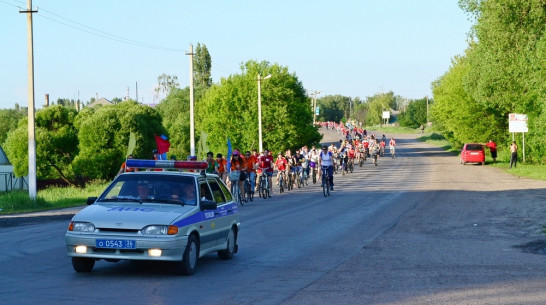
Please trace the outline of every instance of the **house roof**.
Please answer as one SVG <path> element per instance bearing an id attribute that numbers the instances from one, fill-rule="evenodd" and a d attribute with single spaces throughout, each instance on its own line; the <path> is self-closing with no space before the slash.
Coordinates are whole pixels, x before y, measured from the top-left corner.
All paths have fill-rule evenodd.
<path id="1" fill-rule="evenodd" d="M 104 106 L 109 105 L 114 105 L 114 104 L 105 98 L 101 98 L 97 100 L 88 105 L 88 107 Z"/>
<path id="2" fill-rule="evenodd" d="M 10 163 L 4 151 L 0 145 L 0 165 L 10 165 Z"/>

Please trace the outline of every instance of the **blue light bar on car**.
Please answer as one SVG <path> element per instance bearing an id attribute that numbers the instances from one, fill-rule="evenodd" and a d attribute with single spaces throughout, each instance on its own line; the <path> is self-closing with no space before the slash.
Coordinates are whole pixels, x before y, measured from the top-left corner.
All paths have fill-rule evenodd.
<path id="1" fill-rule="evenodd" d="M 126 164 L 127 167 L 140 168 L 150 168 L 173 169 L 201 170 L 205 170 L 208 166 L 207 162 L 202 161 L 196 162 L 198 161 L 184 161 L 162 160 L 156 160 L 134 159 L 127 159 Z"/>

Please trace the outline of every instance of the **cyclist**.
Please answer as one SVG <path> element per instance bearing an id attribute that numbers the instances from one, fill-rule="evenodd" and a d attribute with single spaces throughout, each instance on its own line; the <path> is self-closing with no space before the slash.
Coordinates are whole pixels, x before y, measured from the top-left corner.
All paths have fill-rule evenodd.
<path id="1" fill-rule="evenodd" d="M 314 181 L 313 181 L 315 184 L 316 180 L 316 172 L 318 168 L 319 160 L 319 154 L 316 149 L 315 146 L 313 146 L 309 154 L 309 166 L 313 172 Z"/>
<path id="2" fill-rule="evenodd" d="M 276 183 L 278 186 L 279 182 L 279 178 L 281 174 L 285 173 L 286 170 L 288 165 L 288 162 L 284 156 L 279 151 L 278 156 L 278 157 L 275 162 L 275 168 L 278 172 L 276 178 Z"/>
<path id="3" fill-rule="evenodd" d="M 205 161 L 207 162 L 208 166 L 206 170 L 206 173 L 217 173 L 218 171 L 219 165 L 217 161 L 213 159 L 213 153 L 209 151 L 208 153 L 207 151 L 207 157 Z"/>
<path id="4" fill-rule="evenodd" d="M 303 171 L 303 164 L 305 160 L 305 158 L 300 152 L 300 150 L 296 150 L 296 154 L 294 157 L 295 164 L 295 168 L 296 178 L 299 179 L 299 175 L 301 174 L 303 178 L 305 178 L 305 174 Z"/>
<path id="5" fill-rule="evenodd" d="M 267 176 L 269 187 L 269 197 L 271 197 L 272 189 L 271 184 L 272 186 L 273 165 L 273 159 L 269 153 L 269 149 L 265 149 L 263 155 L 261 155 L 258 159 L 257 164 L 259 171 L 265 173 Z"/>
<path id="6" fill-rule="evenodd" d="M 350 161 L 354 167 L 354 163 L 356 156 L 356 151 L 354 146 L 353 145 L 349 145 L 348 154 L 349 163 Z"/>
<path id="7" fill-rule="evenodd" d="M 239 182 L 238 181 L 239 186 L 239 190 L 242 192 L 244 190 L 243 186 L 243 182 L 246 178 L 246 161 L 244 157 L 239 154 L 241 153 L 237 150 L 234 150 L 233 153 L 231 160 L 231 171 L 236 171 L 234 170 L 240 171 Z"/>
<path id="8" fill-rule="evenodd" d="M 256 170 L 255 165 L 257 161 L 257 157 L 253 155 L 252 155 L 250 151 L 246 151 L 245 153 L 246 167 L 246 172 L 248 176 L 250 181 L 251 193 L 254 194 L 255 185 L 256 177 Z"/>
<path id="9" fill-rule="evenodd" d="M 394 158 L 395 154 L 396 145 L 396 141 L 395 139 L 391 137 L 390 141 L 389 142 L 389 150 L 393 158 Z"/>
<path id="10" fill-rule="evenodd" d="M 319 166 L 322 168 L 326 167 L 329 178 L 330 186 L 330 190 L 332 191 L 334 190 L 333 175 L 333 153 L 329 151 L 328 152 L 328 148 L 326 145 L 322 147 L 322 150 L 319 155 Z M 319 178 L 322 174 L 322 169 L 319 173 Z"/>
<path id="11" fill-rule="evenodd" d="M 292 155 L 290 150 L 287 150 L 285 155 L 288 162 L 288 172 L 290 180 L 288 181 L 292 181 L 293 186 L 291 186 L 291 187 L 295 186 L 296 182 L 296 176 L 297 164 L 295 159 Z"/>
<path id="12" fill-rule="evenodd" d="M 221 153 L 218 153 L 216 157 L 217 157 L 216 160 L 218 164 L 218 168 L 217 172 L 220 177 L 223 181 L 225 184 L 226 182 L 227 173 L 226 175 L 227 170 L 227 160 L 223 157 Z"/>

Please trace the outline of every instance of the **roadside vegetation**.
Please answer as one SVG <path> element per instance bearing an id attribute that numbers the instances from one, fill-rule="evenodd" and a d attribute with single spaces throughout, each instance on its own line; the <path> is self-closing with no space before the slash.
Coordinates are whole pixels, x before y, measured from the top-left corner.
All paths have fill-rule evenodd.
<path id="1" fill-rule="evenodd" d="M 8 192 L 0 192 L 0 214 L 6 214 L 32 212 L 50 210 L 85 205 L 88 197 L 98 196 L 105 189 L 109 182 L 101 181 L 94 181 L 87 184 L 85 188 L 73 187 L 74 186 L 64 187 L 50 187 L 46 189 L 38 191 L 36 202 L 29 200 L 28 191 L 24 190 L 16 190 Z"/>
<path id="2" fill-rule="evenodd" d="M 494 164 L 487 147 L 486 150 L 486 165 L 502 169 L 505 172 L 517 176 L 546 181 L 546 165 L 542 164 L 536 164 L 527 162 L 523 163 L 521 159 L 521 155 L 518 155 L 518 160 L 517 167 L 509 168 L 510 164 L 510 153 L 508 148 L 498 150 L 498 154 L 496 162 Z M 461 148 L 451 143 L 438 133 L 432 132 L 434 133 L 426 134 L 417 139 L 435 146 L 440 147 L 447 151 L 451 152 L 455 155 L 459 154 Z"/>

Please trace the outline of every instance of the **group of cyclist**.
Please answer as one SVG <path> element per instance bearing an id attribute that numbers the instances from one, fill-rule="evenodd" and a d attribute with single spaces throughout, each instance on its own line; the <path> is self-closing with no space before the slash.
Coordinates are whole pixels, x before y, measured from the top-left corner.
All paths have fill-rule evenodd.
<path id="1" fill-rule="evenodd" d="M 336 130 L 343 135 L 344 140 L 319 147 L 314 146 L 308 147 L 304 146 L 293 153 L 289 150 L 278 152 L 275 159 L 267 148 L 259 154 L 257 150 L 247 151 L 242 153 L 238 150 L 234 150 L 229 161 L 219 152 L 214 159 L 213 152 L 208 152 L 206 160 L 208 166 L 205 172 L 218 174 L 227 185 L 237 183 L 238 189 L 244 192 L 248 190 L 252 197 L 257 190 L 263 198 L 270 197 L 273 192 L 272 178 L 276 170 L 275 183 L 279 188 L 279 192 L 304 187 L 312 176 L 313 183 L 326 180 L 328 191 L 334 191 L 334 174 L 341 170 L 344 175 L 354 169 L 355 164 L 362 165 L 368 157 L 372 157 L 372 163 L 377 166 L 377 159 L 385 154 L 385 148 L 388 142 L 384 134 L 381 138 L 376 138 L 374 134 L 368 135 L 364 129 L 352 128 L 347 134 L 339 125 L 329 123 L 322 126 Z M 396 141 L 392 137 L 388 143 L 390 154 L 395 158 Z M 262 194 L 263 189 L 268 191 Z M 263 188 L 261 184 L 266 184 Z"/>

